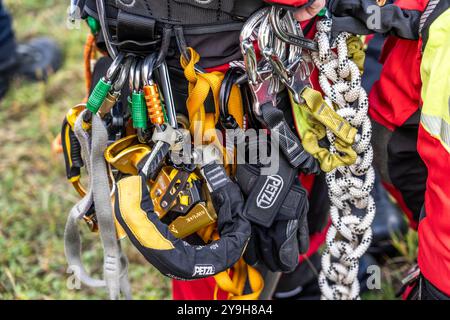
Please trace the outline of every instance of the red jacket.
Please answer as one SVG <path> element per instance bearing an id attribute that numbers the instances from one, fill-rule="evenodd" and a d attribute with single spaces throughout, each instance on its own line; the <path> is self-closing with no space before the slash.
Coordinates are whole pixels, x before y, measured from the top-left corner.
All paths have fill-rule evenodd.
<path id="1" fill-rule="evenodd" d="M 420 269 L 425 278 L 446 295 L 450 297 L 450 202 L 449 198 L 450 190 L 450 182 L 448 178 L 450 171 L 450 155 L 446 133 L 446 128 L 450 127 L 446 120 L 437 116 L 431 115 L 432 121 L 429 125 L 425 120 L 428 116 L 425 107 L 421 112 L 421 119 L 418 125 L 417 140 L 417 151 L 426 166 L 428 173 L 426 178 L 425 199 L 418 226 L 419 238 L 419 246 L 418 261 Z M 425 72 L 434 91 L 431 95 L 448 95 L 448 73 L 442 77 L 432 74 L 439 73 L 439 61 L 434 60 L 429 64 L 433 66 L 424 71 L 422 63 L 422 39 L 416 41 L 388 38 L 384 50 L 389 52 L 383 56 L 384 67 L 379 81 L 375 84 L 370 96 L 370 114 L 372 118 L 392 131 L 402 126 L 406 120 L 420 108 L 426 104 L 425 95 L 431 96 L 429 91 L 422 92 L 422 83 L 421 72 Z M 395 3 L 405 9 L 413 9 L 424 11 L 429 0 L 400 0 Z M 442 115 L 448 113 L 448 100 L 438 105 L 433 104 L 430 109 L 443 109 Z M 441 25 L 446 25 L 439 32 L 446 32 L 446 38 L 450 38 L 448 24 L 445 20 Z M 440 47 L 440 43 L 434 43 L 432 48 L 435 52 Z M 441 82 L 443 93 L 435 88 Z"/>

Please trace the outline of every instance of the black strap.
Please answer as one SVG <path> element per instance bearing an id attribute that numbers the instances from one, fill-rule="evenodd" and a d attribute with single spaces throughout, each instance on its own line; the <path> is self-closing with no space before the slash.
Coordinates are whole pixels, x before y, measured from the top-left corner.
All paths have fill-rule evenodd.
<path id="1" fill-rule="evenodd" d="M 223 167 L 223 166 L 213 163 L 207 165 L 202 168 L 202 173 L 205 179 L 206 180 L 211 192 L 218 190 L 226 185 L 231 181 L 227 175 Z"/>
<path id="2" fill-rule="evenodd" d="M 429 281 L 422 275 L 421 274 L 420 281 L 420 292 L 419 294 L 420 300 L 450 300 L 450 297 L 440 290 Z"/>
<path id="3" fill-rule="evenodd" d="M 138 50 L 143 47 L 147 47 L 155 44 L 155 27 L 156 21 L 148 17 L 132 14 L 119 9 L 117 17 L 116 38 L 116 43 L 120 50 L 131 51 Z"/>
<path id="4" fill-rule="evenodd" d="M 162 23 L 168 23 L 174 25 L 182 25 L 186 26 L 220 24 L 225 24 L 240 21 L 244 21 L 255 11 L 264 5 L 263 0 L 252 0 L 248 1 L 236 0 L 212 0 L 208 2 L 204 1 L 190 0 L 138 0 L 134 1 L 124 0 L 105 0 L 108 11 L 108 17 L 115 19 L 119 10 L 124 11 L 130 14 L 150 18 Z M 82 0 L 79 5 L 87 8 L 86 12 L 96 12 L 95 0 Z"/>
<path id="5" fill-rule="evenodd" d="M 264 6 L 264 3 L 260 0 L 249 0 L 241 1 L 243 0 L 238 1 L 240 0 L 234 2 L 234 5 L 231 13 L 233 17 L 237 20 L 241 20 L 244 21 L 253 13 Z"/>
<path id="6" fill-rule="evenodd" d="M 304 149 L 299 139 L 292 131 L 289 127 L 284 117 L 283 111 L 272 106 L 272 104 L 268 103 L 261 106 L 262 119 L 264 124 L 269 128 L 273 139 L 277 139 L 281 150 L 291 165 L 295 168 L 299 168 L 304 172 L 309 174 L 312 173 L 318 173 L 319 169 L 317 161 L 308 153 Z"/>
<path id="7" fill-rule="evenodd" d="M 63 153 L 65 161 L 66 173 L 67 179 L 71 179 L 75 177 L 80 176 L 81 169 L 84 165 L 81 154 L 81 146 L 79 142 L 74 133 L 70 127 L 67 119 L 64 119 L 61 132 L 61 136 L 62 146 L 64 151 Z"/>

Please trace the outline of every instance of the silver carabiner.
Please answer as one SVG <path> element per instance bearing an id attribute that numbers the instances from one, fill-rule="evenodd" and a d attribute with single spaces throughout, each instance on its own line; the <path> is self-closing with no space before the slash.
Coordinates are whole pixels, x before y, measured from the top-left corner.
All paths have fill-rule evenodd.
<path id="1" fill-rule="evenodd" d="M 281 20 L 280 15 L 283 11 L 283 9 L 273 6 L 270 13 L 270 18 L 272 26 L 276 36 L 286 43 L 304 48 L 313 51 L 318 51 L 318 46 L 317 42 L 303 37 L 289 32 L 283 29 Z"/>
<path id="2" fill-rule="evenodd" d="M 142 83 L 146 86 L 154 84 L 153 79 L 153 73 L 154 69 L 157 59 L 157 54 L 155 53 L 146 57 L 143 62 L 141 71 Z"/>
<path id="3" fill-rule="evenodd" d="M 304 35 L 302 30 L 299 24 L 295 19 L 292 12 L 288 11 L 282 20 L 285 26 L 287 31 L 298 36 L 299 36 L 303 37 Z M 302 47 L 290 44 L 289 43 L 289 48 L 288 63 L 289 65 L 295 62 L 300 55 L 301 57 L 302 51 Z"/>
<path id="4" fill-rule="evenodd" d="M 127 57 L 124 64 L 122 66 L 119 74 L 114 82 L 112 89 L 113 93 L 120 93 L 120 92 L 124 86 L 128 78 L 129 73 L 132 61 L 132 58 Z"/>
<path id="5" fill-rule="evenodd" d="M 291 93 L 294 101 L 297 103 L 302 103 L 301 94 L 305 87 L 310 87 L 311 85 L 309 80 L 310 72 L 307 62 L 303 58 L 302 53 L 302 47 L 288 42 L 289 48 L 289 53 L 287 61 L 289 66 L 283 69 L 274 67 L 274 71 L 278 73 L 280 77 L 279 78 Z M 283 10 L 279 8 L 273 8 L 270 14 L 273 27 L 274 25 L 273 18 L 275 17 L 276 22 L 275 24 L 281 28 L 285 27 L 288 33 L 299 38 L 303 38 L 303 33 L 299 27 L 299 25 L 294 18 L 292 12 L 286 12 L 283 18 L 280 18 L 280 14 Z"/>
<path id="6" fill-rule="evenodd" d="M 254 36 L 255 31 L 258 25 L 260 25 L 264 18 L 269 12 L 269 8 L 266 7 L 259 10 L 252 15 L 247 21 L 244 25 L 240 35 L 241 49 L 249 80 L 250 83 L 256 83 L 258 80 L 258 63 L 255 49 L 253 44 Z"/>
<path id="7" fill-rule="evenodd" d="M 266 15 L 262 21 L 259 27 L 258 36 L 258 45 L 264 58 L 272 65 L 272 67 L 277 74 L 283 76 L 284 65 L 282 61 L 285 55 L 286 51 L 286 45 L 281 41 L 273 35 L 268 15 Z M 279 77 L 272 77 L 271 82 L 271 92 L 275 94 L 276 93 L 280 92 L 282 86 L 278 78 Z"/>
<path id="8" fill-rule="evenodd" d="M 262 54 L 265 55 L 266 48 L 267 49 L 272 49 L 274 44 L 274 39 L 273 34 L 271 31 L 270 22 L 267 15 L 263 17 L 260 23 L 258 33 L 257 40 L 259 48 L 260 49 Z"/>
<path id="9" fill-rule="evenodd" d="M 261 22 L 263 18 L 267 15 L 269 11 L 269 7 L 264 7 L 256 12 L 248 18 L 242 29 L 240 36 L 240 42 L 248 41 L 252 36 L 256 28 Z"/>
<path id="10" fill-rule="evenodd" d="M 172 87 L 170 77 L 169 70 L 166 62 L 164 61 L 158 68 L 159 81 L 163 93 L 163 97 L 166 109 L 167 115 L 168 120 L 170 125 L 174 128 L 178 128 L 178 124 L 176 118 L 176 109 L 172 91 Z"/>
<path id="11" fill-rule="evenodd" d="M 105 80 L 110 83 L 113 82 L 118 73 L 121 68 L 123 59 L 125 58 L 125 54 L 121 52 L 117 56 L 113 61 L 112 63 L 108 69 L 105 76 Z"/>
<path id="12" fill-rule="evenodd" d="M 249 81 L 250 83 L 254 83 L 258 82 L 258 75 L 257 71 L 258 67 L 258 63 L 256 53 L 253 45 L 250 41 L 246 41 L 241 43 L 241 48 L 242 48 L 245 66 L 248 76 Z"/>
<path id="13" fill-rule="evenodd" d="M 134 57 L 133 62 L 131 63 L 129 75 L 129 86 L 131 91 L 136 93 L 140 91 L 141 75 L 140 66 L 141 68 L 141 63 L 137 57 Z"/>
<path id="14" fill-rule="evenodd" d="M 276 106 L 277 93 L 273 87 L 273 71 L 270 64 L 266 63 L 260 71 L 258 72 L 259 76 L 259 81 L 254 83 L 250 82 L 249 83 L 254 100 L 253 107 L 253 111 L 257 116 L 261 116 L 261 107 L 265 104 L 269 103 L 273 106 Z"/>
<path id="15" fill-rule="evenodd" d="M 141 69 L 142 61 L 138 61 L 136 65 L 134 80 L 134 91 L 136 92 L 140 92 L 141 90 Z"/>

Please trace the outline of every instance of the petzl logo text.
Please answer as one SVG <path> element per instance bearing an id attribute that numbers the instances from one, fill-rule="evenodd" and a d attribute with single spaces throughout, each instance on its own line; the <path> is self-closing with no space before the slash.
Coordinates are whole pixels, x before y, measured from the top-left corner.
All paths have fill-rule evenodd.
<path id="1" fill-rule="evenodd" d="M 214 275 L 215 271 L 215 267 L 212 265 L 195 265 L 194 270 L 193 277 L 196 276 L 209 276 Z"/>
<path id="2" fill-rule="evenodd" d="M 272 176 L 268 176 L 264 185 L 257 198 L 257 206 L 262 209 L 267 209 L 272 207 L 279 195 L 284 183 L 282 178 L 278 175 L 274 175 Z"/>

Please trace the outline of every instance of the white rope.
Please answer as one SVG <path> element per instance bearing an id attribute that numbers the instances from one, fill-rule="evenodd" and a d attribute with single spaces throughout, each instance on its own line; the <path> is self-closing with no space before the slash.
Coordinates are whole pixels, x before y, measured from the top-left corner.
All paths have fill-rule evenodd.
<path id="1" fill-rule="evenodd" d="M 332 223 L 328 231 L 326 239 L 326 248 L 322 256 L 322 270 L 319 276 L 319 284 L 322 294 L 322 299 L 337 300 L 359 299 L 360 288 L 357 276 L 359 267 L 359 260 L 369 247 L 372 239 L 371 225 L 375 215 L 375 203 L 370 193 L 374 185 L 375 175 L 372 165 L 373 151 L 370 141 L 372 132 L 370 120 L 367 115 L 368 107 L 368 100 L 366 92 L 361 86 L 361 79 L 359 70 L 356 64 L 347 57 L 347 42 L 350 33 L 340 33 L 336 39 L 335 44 L 337 55 L 330 46 L 331 19 L 318 21 L 316 39 L 319 45 L 319 52 L 312 55 L 313 60 L 319 71 L 319 83 L 325 95 L 325 99 L 334 103 L 338 107 L 336 112 L 352 124 L 358 131 L 353 147 L 358 156 L 355 164 L 348 167 L 340 167 L 328 173 L 326 177 L 331 205 L 330 211 Z M 330 143 L 330 151 L 336 154 L 335 142 L 336 138 L 331 131 L 327 129 L 327 137 Z M 351 212 L 353 208 L 363 209 L 365 214 L 357 216 Z"/>

